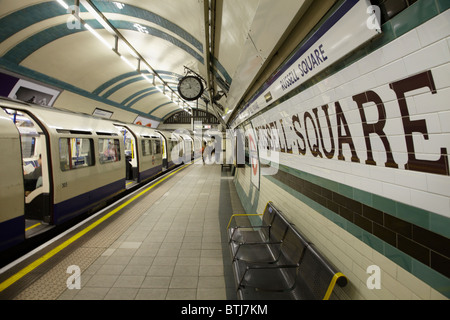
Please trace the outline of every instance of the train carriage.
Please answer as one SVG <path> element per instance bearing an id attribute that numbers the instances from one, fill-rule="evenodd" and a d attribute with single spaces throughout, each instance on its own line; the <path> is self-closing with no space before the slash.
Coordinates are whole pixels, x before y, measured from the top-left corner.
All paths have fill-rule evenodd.
<path id="1" fill-rule="evenodd" d="M 0 252 L 19 244 L 25 240 L 71 220 L 84 213 L 95 210 L 134 186 L 144 183 L 164 171 L 171 169 L 183 161 L 183 154 L 190 156 L 193 152 L 193 143 L 191 138 L 132 124 L 127 124 L 56 109 L 43 107 L 6 99 L 0 99 L 0 147 L 9 152 L 2 152 L 0 156 L 1 162 L 0 171 L 1 183 L 0 206 Z M 176 155 L 176 162 L 171 158 L 174 151 Z"/>
<path id="2" fill-rule="evenodd" d="M 193 144 L 193 159 L 197 159 L 201 157 L 202 155 L 202 145 L 203 143 L 201 137 L 194 135 Z"/>
<path id="3" fill-rule="evenodd" d="M 2 151 L 0 154 L 0 202 L 1 206 L 0 219 L 0 251 L 5 250 L 23 241 L 25 237 L 24 200 L 24 189 L 23 170 L 22 166 L 20 136 L 14 124 L 10 119 L 8 114 L 4 110 L 0 108 L 0 147 Z"/>
<path id="4" fill-rule="evenodd" d="M 125 147 L 125 154 L 127 161 L 127 186 L 131 186 L 137 183 L 140 183 L 153 177 L 162 171 L 163 161 L 163 137 L 155 130 L 147 127 L 131 124 L 122 124 L 114 123 L 114 126 L 122 133 Z"/>
<path id="5" fill-rule="evenodd" d="M 188 132 L 186 133 L 174 133 L 176 132 L 172 133 L 176 135 L 179 137 L 179 142 L 178 146 L 179 150 L 179 163 L 187 163 L 191 161 L 193 157 L 193 153 L 194 145 L 192 137 L 190 136 Z"/>
<path id="6" fill-rule="evenodd" d="M 1 105 L 16 125 L 21 137 L 22 151 L 22 162 L 24 166 L 25 196 L 25 217 L 30 220 L 43 221 L 50 224 L 60 224 L 96 206 L 124 190 L 125 183 L 124 158 L 122 154 L 124 146 L 120 131 L 109 122 L 91 117 L 52 109 L 13 103 L 3 101 Z"/>
<path id="7" fill-rule="evenodd" d="M 174 152 L 177 154 L 175 160 L 173 157 L 173 153 L 175 148 L 179 148 L 176 146 L 180 143 L 181 139 L 179 136 L 168 131 L 164 131 L 158 130 L 158 132 L 161 136 L 163 140 L 163 148 L 164 146 L 163 155 L 163 170 L 168 170 L 176 166 L 176 162 L 178 162 L 179 156 L 179 150 Z"/>

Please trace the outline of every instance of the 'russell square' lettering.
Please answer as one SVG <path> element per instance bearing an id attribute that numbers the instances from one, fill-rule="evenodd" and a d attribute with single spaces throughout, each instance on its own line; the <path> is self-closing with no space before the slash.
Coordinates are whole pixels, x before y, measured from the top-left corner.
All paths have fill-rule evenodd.
<path id="1" fill-rule="evenodd" d="M 278 150 L 283 153 L 305 155 L 309 152 L 315 157 L 330 159 L 337 158 L 338 160 L 347 161 L 343 151 L 344 147 L 349 149 L 351 154 L 350 161 L 360 163 L 363 151 L 355 149 L 355 141 L 352 135 L 349 124 L 340 102 L 336 102 L 318 107 L 299 113 L 292 114 L 286 118 L 261 125 L 256 125 L 255 129 L 261 146 L 270 150 Z M 429 133 L 425 119 L 417 119 L 418 116 L 414 116 L 414 121 L 410 115 L 405 94 L 412 91 L 425 88 L 432 94 L 437 94 L 432 72 L 428 71 L 390 84 L 389 87 L 395 92 L 401 116 L 404 133 L 404 138 L 407 154 L 407 160 L 403 169 L 443 175 L 450 175 L 449 170 L 447 148 L 438 147 L 435 153 L 439 155 L 437 160 L 430 160 L 420 159 L 417 153 L 413 135 L 420 135 L 425 140 L 429 140 Z M 380 96 L 374 91 L 369 90 L 352 97 L 360 116 L 365 146 L 365 165 L 379 165 L 375 159 L 373 145 L 375 139 L 380 139 L 382 143 L 382 151 L 385 155 L 384 167 L 399 168 L 399 164 L 395 160 L 390 138 L 386 132 L 386 125 L 388 121 L 385 104 Z M 377 120 L 369 122 L 364 105 L 370 104 L 376 106 Z M 287 139 L 288 129 L 293 134 Z M 319 50 L 318 56 L 323 57 Z M 274 130 L 279 134 L 273 135 Z M 333 119 L 336 125 L 332 126 Z M 333 107 L 335 112 L 331 112 Z"/>
<path id="2" fill-rule="evenodd" d="M 328 58 L 325 53 L 323 45 L 319 45 L 319 46 L 310 52 L 309 52 L 307 56 L 299 62 L 297 67 L 288 72 L 280 81 L 281 87 L 283 91 L 287 89 L 302 78 L 299 77 L 304 77 L 314 70 L 317 67 L 324 63 Z"/>

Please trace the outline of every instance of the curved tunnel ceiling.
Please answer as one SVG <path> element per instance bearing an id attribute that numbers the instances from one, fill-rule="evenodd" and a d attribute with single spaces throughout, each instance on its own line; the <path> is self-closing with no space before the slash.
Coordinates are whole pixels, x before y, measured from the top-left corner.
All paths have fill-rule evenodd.
<path id="1" fill-rule="evenodd" d="M 260 70 L 280 37 L 305 1 L 284 0 L 278 10 L 266 10 L 274 6 L 270 0 L 241 1 L 237 0 L 208 1 L 198 0 L 155 0 L 149 1 L 127 0 L 118 1 L 102 0 L 80 0 L 62 0 L 45 1 L 33 0 L 0 0 L 0 65 L 2 69 L 62 90 L 54 106 L 90 113 L 97 106 L 114 111 L 121 110 L 117 113 L 131 122 L 138 114 L 160 123 L 175 113 L 197 107 L 195 103 L 185 104 L 177 94 L 178 79 L 192 71 L 204 78 L 207 89 L 198 104 L 199 109 L 212 111 L 220 120 L 225 119 L 248 88 L 252 79 Z M 264 37 L 254 34 L 260 25 L 267 24 L 261 17 L 291 11 L 285 22 Z M 259 46 L 256 40 L 263 39 L 264 45 Z M 239 79 L 234 85 L 233 78 Z"/>

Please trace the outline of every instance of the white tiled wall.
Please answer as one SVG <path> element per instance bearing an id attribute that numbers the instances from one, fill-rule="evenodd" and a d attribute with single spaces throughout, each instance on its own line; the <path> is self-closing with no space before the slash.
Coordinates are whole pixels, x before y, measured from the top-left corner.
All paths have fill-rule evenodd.
<path id="1" fill-rule="evenodd" d="M 292 125 L 292 115 L 298 114 L 303 127 L 303 114 L 308 111 L 314 119 L 313 108 L 319 108 L 320 121 L 326 146 L 330 147 L 328 130 L 321 106 L 327 104 L 334 136 L 336 152 L 332 160 L 313 157 L 308 147 L 306 156 L 298 154 L 294 146 L 294 154 L 280 154 L 280 163 L 316 175 L 385 197 L 445 216 L 450 218 L 450 177 L 414 171 L 405 171 L 405 165 L 408 160 L 404 129 L 397 97 L 389 85 L 393 82 L 408 78 L 416 74 L 431 70 L 437 90 L 437 94 L 432 94 L 428 88 L 422 88 L 405 94 L 411 121 L 425 119 L 429 137 L 428 141 L 422 133 L 413 133 L 415 151 L 417 159 L 432 160 L 439 160 L 441 147 L 450 152 L 450 53 L 449 45 L 450 23 L 450 9 L 427 22 L 316 85 L 302 92 L 253 120 L 255 128 L 283 118 L 289 145 L 297 139 L 296 133 L 288 128 Z M 367 151 L 359 110 L 353 96 L 373 89 L 383 101 L 387 116 L 387 120 L 384 130 L 388 138 L 398 169 L 386 168 L 384 164 L 386 159 L 385 148 L 377 134 L 370 137 L 374 158 L 377 163 L 376 167 L 366 165 Z M 337 160 L 337 127 L 334 102 L 340 103 L 350 129 L 360 163 L 353 163 L 349 160 L 351 155 L 348 145 L 342 146 L 346 161 Z M 363 106 L 369 123 L 377 121 L 379 112 L 373 103 Z M 313 144 L 315 135 L 310 124 L 309 135 Z M 304 127 L 301 132 L 305 134 Z"/>
<path id="2" fill-rule="evenodd" d="M 314 117 L 312 109 L 328 103 L 330 116 L 333 120 L 334 101 L 339 101 L 345 114 L 361 163 L 351 163 L 348 146 L 344 146 L 345 161 L 337 161 L 337 150 L 333 159 L 314 158 L 309 150 L 305 156 L 298 154 L 295 146 L 293 155 L 280 153 L 280 163 L 287 166 L 341 183 L 445 216 L 450 217 L 450 176 L 404 170 L 404 165 L 408 159 L 401 116 L 395 92 L 389 88 L 388 84 L 431 69 L 438 94 L 431 94 L 427 88 L 408 94 L 407 101 L 411 120 L 425 119 L 430 138 L 426 141 L 422 134 L 415 134 L 414 141 L 417 157 L 434 160 L 440 157 L 440 147 L 446 147 L 450 153 L 450 55 L 449 50 L 450 14 L 449 10 L 343 70 L 256 118 L 252 123 L 255 127 L 282 119 L 287 127 L 292 126 L 292 115 L 297 114 L 302 118 L 306 110 Z M 438 292 L 387 258 L 353 236 L 266 178 L 261 176 L 259 198 L 250 199 L 258 203 L 257 213 L 263 213 L 267 201 L 273 201 L 288 217 L 328 258 L 350 280 L 347 288 L 338 291 L 339 296 L 344 299 L 447 299 Z M 377 137 L 371 140 L 377 166 L 366 166 L 366 150 L 359 112 L 352 96 L 372 89 L 383 99 L 388 119 L 385 129 L 399 169 L 384 168 L 384 147 Z M 382 290 L 368 290 L 366 283 L 368 278 L 367 267 L 375 264 L 382 268 Z M 248 197 L 253 187 L 250 182 L 251 169 L 238 169 L 236 180 Z M 377 118 L 375 106 L 365 108 L 368 120 Z M 320 118 L 324 136 L 329 136 L 325 118 Z M 295 133 L 287 129 L 288 143 L 298 139 Z M 337 144 L 336 121 L 332 120 L 336 150 Z"/>

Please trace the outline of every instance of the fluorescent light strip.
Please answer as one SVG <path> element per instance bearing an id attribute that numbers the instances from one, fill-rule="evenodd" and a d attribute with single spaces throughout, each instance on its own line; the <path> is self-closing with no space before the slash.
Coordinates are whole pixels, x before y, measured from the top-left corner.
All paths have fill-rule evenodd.
<path id="1" fill-rule="evenodd" d="M 112 50 L 113 48 L 108 42 L 89 25 L 86 23 L 84 23 L 84 25 L 88 31 L 89 31 L 98 39 L 109 49 Z"/>
<path id="2" fill-rule="evenodd" d="M 57 1 L 64 9 L 68 10 L 69 8 L 69 6 L 62 0 L 57 0 Z"/>
<path id="3" fill-rule="evenodd" d="M 128 44 L 124 42 L 124 44 L 127 50 L 133 57 L 137 59 L 139 58 L 137 54 L 135 52 Z"/>
<path id="4" fill-rule="evenodd" d="M 99 14 L 87 1 L 83 0 L 80 1 L 80 2 L 96 19 L 103 27 L 111 33 L 115 35 L 115 32 L 110 26 Z"/>
<path id="5" fill-rule="evenodd" d="M 91 5 L 85 0 L 80 0 L 80 2 L 95 18 L 103 27 L 113 35 L 117 36 L 116 32 L 109 25 Z M 114 48 L 102 37 L 91 27 L 87 24 L 85 24 L 86 28 L 95 36 L 105 45 L 110 49 Z M 154 78 L 152 82 L 148 77 L 144 77 L 149 83 L 155 84 L 156 79 L 164 86 L 165 86 L 164 82 L 155 75 L 153 75 Z M 134 71 L 138 68 L 133 65 L 130 61 L 118 53 L 121 59 L 129 65 Z M 129 52 L 133 57 L 138 58 L 136 52 L 126 43 L 124 43 L 126 47 Z M 60 5 L 67 9 L 69 8 L 67 4 L 62 0 L 57 0 Z M 155 86 L 158 90 L 166 95 L 166 93 L 157 86 Z M 149 72 L 153 73 L 150 67 L 145 66 Z M 170 92 L 172 90 L 169 88 Z"/>
<path id="6" fill-rule="evenodd" d="M 143 74 L 141 74 L 143 78 L 151 84 L 153 84 L 153 81 L 145 75 Z"/>
<path id="7" fill-rule="evenodd" d="M 121 3 L 115 2 L 113 2 L 116 6 L 118 9 L 122 10 L 125 6 L 126 5 Z"/>
<path id="8" fill-rule="evenodd" d="M 134 70 L 136 70 L 136 66 L 133 65 L 128 59 L 121 55 L 120 54 L 120 58 Z"/>

